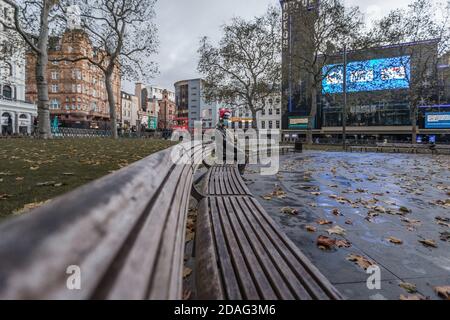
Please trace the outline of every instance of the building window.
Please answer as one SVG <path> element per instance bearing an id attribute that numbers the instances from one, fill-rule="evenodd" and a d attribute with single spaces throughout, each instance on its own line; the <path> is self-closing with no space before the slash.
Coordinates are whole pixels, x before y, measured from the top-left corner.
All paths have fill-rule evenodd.
<path id="1" fill-rule="evenodd" d="M 60 104 L 58 99 L 55 99 L 51 100 L 50 108 L 53 109 L 58 109 L 60 108 Z"/>
<path id="2" fill-rule="evenodd" d="M 0 67 L 0 75 L 7 76 L 12 76 L 12 65 L 6 62 Z"/>
<path id="3" fill-rule="evenodd" d="M 278 107 L 276 110 L 276 114 L 279 115 L 281 114 L 281 111 Z"/>
<path id="4" fill-rule="evenodd" d="M 52 64 L 55 65 L 59 65 L 59 61 L 52 61 Z"/>
<path id="5" fill-rule="evenodd" d="M 82 75 L 80 70 L 76 69 L 74 70 L 72 70 L 72 78 L 77 80 L 81 80 L 82 79 Z"/>
<path id="6" fill-rule="evenodd" d="M 273 115 L 273 109 L 269 109 L 268 111 L 269 115 Z"/>
<path id="7" fill-rule="evenodd" d="M 280 122 L 278 119 L 276 122 L 276 128 L 279 129 L 280 127 Z"/>
<path id="8" fill-rule="evenodd" d="M 8 99 L 12 99 L 13 97 L 12 91 L 12 87 L 8 85 L 5 85 L 3 88 L 3 94 L 2 94 L 4 98 Z"/>
<path id="9" fill-rule="evenodd" d="M 59 86 L 57 84 L 53 84 L 51 87 L 52 89 L 52 93 L 58 93 L 59 89 Z"/>
<path id="10" fill-rule="evenodd" d="M 266 122 L 265 121 L 261 121 L 261 128 L 264 129 L 266 128 Z"/>
<path id="11" fill-rule="evenodd" d="M 272 129 L 273 127 L 273 121 L 269 121 L 269 129 Z"/>
<path id="12" fill-rule="evenodd" d="M 54 80 L 58 80 L 59 78 L 59 72 L 53 71 L 51 73 L 51 79 Z"/>
<path id="13" fill-rule="evenodd" d="M 266 114 L 265 108 L 264 110 L 263 108 L 261 112 L 263 116 Z"/>

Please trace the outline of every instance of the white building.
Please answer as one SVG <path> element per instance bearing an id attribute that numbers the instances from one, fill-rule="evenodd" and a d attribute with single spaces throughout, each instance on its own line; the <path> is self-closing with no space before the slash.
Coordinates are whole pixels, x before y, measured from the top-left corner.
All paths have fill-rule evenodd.
<path id="1" fill-rule="evenodd" d="M 281 129 L 281 122 L 282 118 L 281 113 L 281 94 L 277 94 L 272 96 L 265 99 L 265 105 L 262 110 L 257 112 L 256 120 L 258 129 Z M 253 116 L 251 111 L 247 107 L 241 106 L 242 107 L 233 108 L 232 128 L 238 128 L 242 129 L 251 128 L 253 125 Z M 261 102 L 258 107 L 262 106 Z"/>
<path id="2" fill-rule="evenodd" d="M 25 102 L 25 48 L 21 40 L 18 35 L 3 29 L 3 24 L 0 22 L 0 51 L 2 54 L 0 57 L 0 124 L 1 128 L 0 135 L 23 134 L 31 134 L 33 129 L 34 117 L 37 117 L 37 109 L 35 105 L 30 103 Z M 3 1 L 0 0 L 0 20 L 11 25 L 13 17 L 13 9 Z"/>
<path id="3" fill-rule="evenodd" d="M 173 90 L 169 90 L 158 86 L 153 85 L 145 86 L 146 90 L 147 89 L 148 98 L 151 99 L 162 100 L 163 98 L 163 94 L 164 90 L 167 90 L 168 94 L 168 99 L 173 102 L 175 102 L 175 93 Z M 141 85 L 144 86 L 140 83 L 136 83 L 137 86 Z"/>
<path id="4" fill-rule="evenodd" d="M 138 124 L 139 116 L 138 98 L 134 95 L 121 91 L 121 122 L 122 128 L 126 130 L 134 127 L 136 128 Z"/>

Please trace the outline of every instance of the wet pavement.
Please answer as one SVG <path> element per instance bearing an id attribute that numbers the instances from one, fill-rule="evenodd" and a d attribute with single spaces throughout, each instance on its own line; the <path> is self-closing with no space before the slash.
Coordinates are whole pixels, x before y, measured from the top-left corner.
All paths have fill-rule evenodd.
<path id="1" fill-rule="evenodd" d="M 244 176 L 250 189 L 273 218 L 328 279 L 349 299 L 399 299 L 401 295 L 411 298 L 422 296 L 431 299 L 440 299 L 433 288 L 450 285 L 450 156 L 428 155 L 352 153 L 308 151 L 304 153 L 292 153 L 281 156 L 279 174 L 272 176 L 260 176 L 258 165 L 248 166 Z M 381 289 L 369 290 L 367 284 L 368 274 L 365 269 L 370 263 L 379 266 L 381 271 Z M 332 241 L 330 246 L 317 245 L 318 236 L 326 236 Z M 416 285 L 417 292 L 405 290 L 401 283 Z M 346 240 L 349 247 L 336 247 L 334 240 Z M 348 260 L 350 254 L 359 256 L 360 264 Z"/>

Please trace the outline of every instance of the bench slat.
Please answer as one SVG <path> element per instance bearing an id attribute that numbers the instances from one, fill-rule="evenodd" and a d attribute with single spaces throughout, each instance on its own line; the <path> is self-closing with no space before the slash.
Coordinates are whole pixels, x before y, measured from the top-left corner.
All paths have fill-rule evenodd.
<path id="1" fill-rule="evenodd" d="M 287 236 L 279 228 L 273 220 L 266 214 L 256 215 L 255 212 L 266 212 L 254 197 L 245 199 L 254 218 L 259 220 L 260 226 L 263 228 L 267 235 L 271 237 L 271 241 L 276 245 L 279 253 L 290 263 L 292 263 L 291 269 L 296 273 L 298 278 L 310 291 L 316 299 L 325 299 L 327 298 L 338 299 L 342 297 L 331 284 L 309 260 Z"/>
<path id="2" fill-rule="evenodd" d="M 239 217 L 246 233 L 251 239 L 254 249 L 253 249 L 264 262 L 265 267 L 265 271 L 272 279 L 273 286 L 276 288 L 280 299 L 293 299 L 294 297 L 298 299 L 310 299 L 310 296 L 298 279 L 284 260 L 285 258 L 281 256 L 278 250 L 263 231 L 263 227 L 253 216 L 250 212 L 253 209 L 248 207 L 244 199 L 239 200 L 237 199 L 230 199 L 234 207 L 239 207 L 235 212 L 240 212 Z"/>
<path id="3" fill-rule="evenodd" d="M 115 173 L 93 182 L 57 199 L 27 215 L 8 221 L 0 225 L 0 299 L 80 299 L 119 297 L 129 299 L 144 298 L 181 299 L 182 265 L 184 249 L 185 220 L 193 168 L 191 164 L 176 165 L 172 162 L 178 157 L 172 152 L 176 149 L 172 148 L 150 156 Z M 81 290 L 68 290 L 66 286 L 67 277 L 66 268 L 74 264 L 81 268 Z M 174 206 L 168 200 L 181 197 L 180 203 Z M 143 271 L 133 278 L 133 270 Z M 162 265 L 157 262 L 165 260 L 170 265 Z M 201 148 L 201 144 L 195 144 L 194 150 Z M 148 239 L 156 239 L 146 247 Z"/>
<path id="4" fill-rule="evenodd" d="M 223 277 L 227 279 L 227 285 L 224 290 L 228 299 L 242 299 L 241 292 L 235 271 L 235 270 L 232 264 L 232 260 L 231 255 L 232 255 L 227 248 L 226 238 L 223 231 L 219 217 L 216 213 L 218 209 L 216 201 L 214 198 L 202 201 L 208 201 L 209 203 L 207 208 L 212 226 L 214 236 L 214 240 L 218 246 L 214 249 L 217 250 L 217 256 L 219 259 L 219 264 L 223 274 Z"/>
<path id="5" fill-rule="evenodd" d="M 235 194 L 238 185 L 245 185 L 238 172 L 236 167 L 224 165 L 211 167 L 207 180 L 210 186 L 215 185 L 214 191 L 225 191 L 225 194 L 211 194 L 201 202 L 198 221 L 198 233 L 196 242 L 197 262 L 197 292 L 200 299 L 322 299 L 342 299 L 341 295 L 287 236 L 280 229 L 269 215 L 252 195 L 241 195 Z"/>

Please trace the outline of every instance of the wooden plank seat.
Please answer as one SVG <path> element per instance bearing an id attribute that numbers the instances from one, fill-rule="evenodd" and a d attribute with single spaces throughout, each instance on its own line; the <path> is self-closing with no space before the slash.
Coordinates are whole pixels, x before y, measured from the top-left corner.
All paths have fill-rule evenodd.
<path id="1" fill-rule="evenodd" d="M 217 187 L 200 203 L 197 222 L 196 245 L 196 273 L 197 295 L 198 299 L 227 299 L 232 300 L 263 299 L 342 299 L 341 295 L 285 234 L 280 229 L 264 209 L 250 193 L 242 195 L 229 192 L 232 187 L 221 186 Z M 223 168 L 213 167 L 210 172 L 237 172 L 228 166 Z M 234 178 L 221 180 L 223 184 L 228 182 L 235 184 Z"/>
<path id="2" fill-rule="evenodd" d="M 221 195 L 251 195 L 250 191 L 241 177 L 238 169 L 236 165 L 215 165 L 217 166 L 212 166 L 208 172 L 204 182 L 204 186 L 203 190 L 204 194 L 208 196 Z"/>
<path id="3" fill-rule="evenodd" d="M 182 278 L 185 242 L 185 228 L 194 172 L 198 164 L 182 161 L 183 157 L 192 157 L 187 153 L 190 149 L 194 158 L 201 159 L 203 147 L 200 143 L 184 147 L 174 147 L 152 155 L 121 170 L 53 200 L 48 204 L 27 214 L 0 224 L 0 299 L 182 299 Z M 81 272 L 80 290 L 69 290 L 66 284 L 69 276 L 66 272 L 70 266 L 77 266 Z"/>

